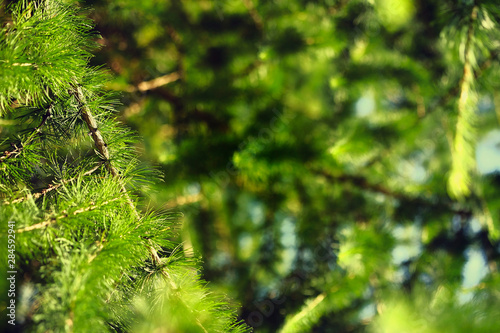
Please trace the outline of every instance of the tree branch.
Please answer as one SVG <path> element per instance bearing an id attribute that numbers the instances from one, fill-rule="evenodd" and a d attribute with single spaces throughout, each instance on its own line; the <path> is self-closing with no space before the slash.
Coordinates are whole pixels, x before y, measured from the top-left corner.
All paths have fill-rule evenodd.
<path id="1" fill-rule="evenodd" d="M 82 117 L 86 123 L 90 131 L 96 147 L 99 153 L 104 157 L 107 169 L 111 175 L 117 179 L 120 183 L 122 193 L 125 195 L 129 206 L 140 224 L 141 218 L 134 203 L 130 197 L 123 182 L 120 178 L 118 171 L 111 163 L 110 158 L 109 151 L 102 135 L 99 130 L 95 119 L 86 105 L 84 95 L 81 87 L 77 86 L 75 91 L 78 102 L 79 100 Z M 151 255 L 153 262 L 157 265 L 161 264 L 161 260 L 152 244 L 148 245 L 148 249 Z"/>
<path id="2" fill-rule="evenodd" d="M 97 150 L 104 160 L 106 167 L 108 171 L 113 177 L 117 178 L 120 183 L 121 187 L 121 191 L 125 194 L 129 205 L 132 211 L 139 221 L 140 217 L 133 202 L 128 193 L 123 183 L 120 178 L 119 173 L 115 167 L 111 164 L 109 151 L 102 135 L 98 128 L 97 123 L 95 119 L 90 111 L 86 105 L 85 101 L 85 97 L 83 93 L 82 89 L 79 85 L 75 90 L 75 95 L 80 105 L 81 114 L 83 119 L 87 125 L 94 142 L 95 146 Z"/>
<path id="3" fill-rule="evenodd" d="M 323 177 L 333 183 L 337 182 L 346 183 L 350 183 L 359 188 L 365 190 L 372 192 L 379 193 L 398 200 L 416 203 L 424 206 L 436 208 L 444 208 L 448 209 L 452 212 L 463 212 L 464 210 L 453 207 L 453 201 L 445 199 L 437 200 L 416 196 L 412 196 L 405 193 L 399 192 L 386 187 L 380 184 L 374 184 L 370 182 L 363 176 L 344 174 L 338 175 L 334 175 L 324 170 L 314 169 L 313 168 L 312 173 Z"/>

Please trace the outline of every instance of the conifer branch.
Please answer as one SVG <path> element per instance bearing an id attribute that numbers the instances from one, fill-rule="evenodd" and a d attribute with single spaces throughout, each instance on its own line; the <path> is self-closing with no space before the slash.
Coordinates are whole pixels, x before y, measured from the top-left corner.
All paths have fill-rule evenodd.
<path id="1" fill-rule="evenodd" d="M 130 207 L 138 222 L 140 224 L 141 218 L 134 203 L 130 197 L 124 183 L 120 178 L 119 172 L 117 170 L 111 163 L 108 147 L 99 129 L 96 121 L 86 104 L 84 95 L 81 86 L 76 86 L 76 97 L 80 104 L 80 108 L 82 116 L 89 130 L 99 154 L 103 157 L 106 164 L 106 167 L 110 174 L 120 182 L 121 191 L 125 196 L 129 206 Z M 157 265 L 161 264 L 161 260 L 150 239 L 149 241 L 149 245 L 147 246 L 152 258 L 153 262 Z"/>
<path id="2" fill-rule="evenodd" d="M 289 319 L 287 321 L 282 329 L 280 333 L 292 332 L 296 330 L 296 325 L 309 316 L 310 316 L 313 311 L 323 302 L 326 297 L 326 293 L 321 293 L 313 299 L 309 300 L 298 313 L 294 315 Z"/>
<path id="3" fill-rule="evenodd" d="M 448 181 L 448 188 L 451 195 L 456 198 L 460 198 L 470 195 L 471 173 L 474 168 L 473 144 L 474 138 L 474 126 L 473 122 L 475 117 L 475 102 L 473 87 L 472 87 L 474 78 L 472 66 L 470 58 L 471 47 L 474 31 L 474 24 L 477 19 L 478 7 L 476 2 L 474 2 L 467 31 L 464 50 L 464 62 L 463 75 L 459 85 L 460 87 L 460 94 L 458 102 L 458 116 L 455 137 L 452 150 L 452 169 Z"/>
<path id="4" fill-rule="evenodd" d="M 170 275 L 166 269 L 162 268 L 161 270 L 161 274 L 165 277 L 170 286 L 174 291 L 178 291 L 180 289 L 179 288 L 172 277 Z M 209 333 L 197 317 L 195 317 L 196 319 L 196 324 L 202 329 L 204 333 Z M 193 314 L 194 314 L 194 312 L 191 308 L 185 301 L 182 297 L 179 297 L 179 299 L 189 311 Z"/>
<path id="5" fill-rule="evenodd" d="M 131 210 L 140 224 L 141 218 L 134 203 L 129 195 L 124 183 L 121 179 L 118 170 L 112 165 L 107 143 L 105 141 L 98 127 L 97 122 L 90 111 L 85 102 L 85 98 L 81 86 L 77 86 L 75 90 L 75 95 L 80 105 L 81 114 L 83 119 L 86 123 L 98 152 L 104 160 L 108 172 L 120 182 L 121 191 L 124 195 Z M 153 262 L 157 265 L 161 264 L 161 260 L 151 241 L 149 239 L 148 251 L 150 252 Z"/>
<path id="6" fill-rule="evenodd" d="M 3 162 L 3 160 L 10 158 L 16 157 L 21 154 L 23 147 L 22 145 L 18 147 L 17 145 L 14 145 L 14 150 L 10 151 L 5 151 L 3 156 L 0 157 L 0 162 Z"/>
<path id="7" fill-rule="evenodd" d="M 162 253 L 171 247 L 169 224 L 166 220 L 142 214 L 128 188 L 136 178 L 138 182 L 147 181 L 144 175 L 127 172 L 137 166 L 138 160 L 133 157 L 129 147 L 135 140 L 127 131 L 115 125 L 108 115 L 114 109 L 105 102 L 106 96 L 101 85 L 104 74 L 101 70 L 89 67 L 89 59 L 96 44 L 92 41 L 93 25 L 75 6 L 56 1 L 23 1 L 9 7 L 13 13 L 13 27 L 4 28 L 7 38 L 3 36 L 1 68 L 4 68 L 0 107 L 16 111 L 19 106 L 38 109 L 30 115 L 29 129 L 18 138 L 9 138 L 3 142 L 11 143 L 10 151 L 0 152 L 0 166 L 9 181 L 1 186 L 8 194 L 1 215 L 6 218 L 12 216 L 22 224 L 16 231 L 30 253 L 30 259 L 38 257 L 42 265 L 50 266 L 50 278 L 43 277 L 36 282 L 40 292 L 35 301 L 40 303 L 35 318 L 27 325 L 37 325 L 41 331 L 59 330 L 81 331 L 134 330 L 136 309 L 142 307 L 134 304 L 139 281 L 148 271 L 145 266 L 153 266 L 154 279 L 162 279 L 160 286 L 145 279 L 145 286 L 161 298 L 145 305 L 150 310 L 156 311 L 158 303 L 168 302 L 168 308 L 160 309 L 176 315 L 179 308 L 190 320 L 186 325 L 204 333 L 233 331 L 232 315 L 217 296 L 212 298 L 196 273 L 190 270 L 197 267 L 183 259 L 180 265 L 169 265 L 169 261 Z M 83 155 L 85 167 L 56 178 L 32 167 L 38 162 L 47 160 L 46 165 L 54 164 L 66 169 L 75 155 Z M 180 71 L 138 84 L 132 91 L 151 91 L 180 78 Z M 89 157 L 86 146 L 80 147 L 83 132 L 73 130 L 83 122 L 88 129 L 95 155 Z M 68 147 L 54 140 L 46 140 L 44 125 L 57 137 L 69 133 L 74 146 Z M 103 297 L 111 291 L 113 284 L 126 304 L 115 302 L 107 305 Z M 21 192 L 16 185 L 22 182 L 39 190 Z M 106 224 L 96 230 L 91 221 L 96 219 Z M 97 180 L 83 186 L 75 186 L 89 177 Z M 186 271 L 182 264 L 190 264 L 189 276 L 177 274 Z M 33 237 L 31 231 L 45 234 L 43 238 Z M 130 280 L 124 282 L 119 275 L 129 275 Z M 168 290 L 167 295 L 160 295 L 165 286 Z M 170 330 L 185 323 L 174 323 Z M 206 315 L 216 315 L 212 322 Z M 104 174 L 105 182 L 97 181 Z M 247 330 L 233 326 L 239 332 Z M 53 253 L 47 258 L 40 254 Z M 147 322 L 151 313 L 145 313 Z M 124 314 L 133 314 L 128 319 Z M 18 207 L 10 204 L 21 203 Z"/>
<path id="8" fill-rule="evenodd" d="M 435 102 L 432 106 L 428 108 L 427 112 L 424 116 L 430 113 L 440 107 L 447 105 L 451 99 L 455 98 L 460 93 L 462 85 L 463 80 L 463 76 L 452 88 L 448 89 L 446 93 Z M 487 69 L 491 67 L 495 60 L 497 60 L 500 55 L 500 50 L 493 50 L 489 55 L 487 59 L 486 59 L 480 64 L 478 69 L 473 70 L 474 79 L 479 79 Z"/>
<path id="9" fill-rule="evenodd" d="M 110 156 L 107 143 L 105 142 L 103 137 L 99 129 L 96 121 L 91 112 L 87 106 L 85 102 L 85 97 L 81 87 L 77 85 L 75 95 L 80 105 L 80 109 L 82 117 L 85 122 L 86 123 L 94 142 L 96 148 L 98 152 L 102 157 L 105 163 L 108 172 L 120 182 L 121 190 L 125 195 L 127 199 L 128 204 L 134 214 L 139 221 L 141 219 L 134 204 L 128 193 L 124 184 L 120 178 L 119 172 L 117 170 L 111 163 Z"/>

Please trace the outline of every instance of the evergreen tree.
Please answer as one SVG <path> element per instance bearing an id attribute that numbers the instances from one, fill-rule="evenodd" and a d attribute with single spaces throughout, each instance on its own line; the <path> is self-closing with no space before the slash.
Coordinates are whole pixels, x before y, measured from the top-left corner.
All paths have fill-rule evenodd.
<path id="1" fill-rule="evenodd" d="M 84 330 L 86 325 L 124 331 L 152 331 L 160 327 L 170 331 L 210 331 L 233 322 L 216 296 L 206 296 L 193 268 L 191 247 L 203 256 L 203 278 L 243 304 L 242 318 L 258 332 L 498 332 L 499 242 L 498 138 L 500 9 L 494 0 L 316 0 L 272 0 L 144 1 L 88 0 L 104 47 L 97 51 L 88 35 L 94 32 L 87 21 L 73 9 L 50 2 L 21 3 L 13 13 L 4 15 L 1 73 L 1 141 L 2 229 L 16 223 L 16 252 L 22 259 L 17 282 L 23 286 L 19 313 L 30 328 L 44 330 L 59 325 Z M 134 154 L 136 146 L 165 174 L 166 183 L 148 183 L 155 177 Z M 176 216 L 153 213 L 168 208 L 184 213 L 181 235 L 184 252 L 175 243 L 173 224 Z M 66 8 L 67 18 L 47 13 L 44 6 Z M 96 66 L 106 62 L 115 75 L 108 80 Z M 144 142 L 130 136 L 118 120 L 142 134 Z M 142 208 L 148 193 L 153 211 Z M 115 102 L 114 90 L 122 91 L 120 106 Z"/>
<path id="2" fill-rule="evenodd" d="M 0 305 L 2 312 L 1 328 L 41 332 L 154 332 L 246 332 L 247 328 L 236 323 L 234 310 L 224 298 L 210 292 L 199 277 L 198 262 L 193 258 L 185 257 L 174 237 L 178 215 L 139 209 L 137 189 L 143 190 L 158 178 L 158 174 L 139 163 L 134 145 L 139 141 L 132 132 L 117 121 L 115 111 L 116 97 L 102 88 L 110 78 L 102 68 L 89 66 L 89 61 L 98 45 L 93 25 L 76 3 L 65 3 L 55 0 L 19 1 L 7 6 L 3 1 L 1 6 L 2 26 L 0 38 L 0 200 L 0 223 L 2 230 L 2 271 Z M 12 299 L 16 306 L 15 326 L 6 320 Z M 8 279 L 13 274 L 15 278 L 15 289 Z M 6 293 L 12 289 L 16 296 Z"/>

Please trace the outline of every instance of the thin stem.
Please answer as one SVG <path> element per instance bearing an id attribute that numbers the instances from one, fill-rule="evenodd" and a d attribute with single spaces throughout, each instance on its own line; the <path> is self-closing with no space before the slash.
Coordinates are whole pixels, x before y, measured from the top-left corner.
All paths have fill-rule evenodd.
<path id="1" fill-rule="evenodd" d="M 180 78 L 180 74 L 178 72 L 175 72 L 153 79 L 149 81 L 144 81 L 140 83 L 136 86 L 131 86 L 126 89 L 127 92 L 134 92 L 136 91 L 145 92 L 176 81 Z"/>
<path id="2" fill-rule="evenodd" d="M 167 202 L 164 206 L 164 208 L 169 209 L 189 204 L 198 202 L 203 198 L 203 194 L 197 193 L 199 194 L 194 194 L 190 195 L 177 197 Z"/>
<path id="3" fill-rule="evenodd" d="M 41 229 L 45 227 L 53 224 L 60 220 L 71 216 L 75 216 L 82 213 L 94 210 L 115 201 L 119 200 L 122 196 L 105 201 L 98 205 L 91 203 L 91 205 L 87 207 L 78 209 L 72 212 L 63 211 L 60 215 L 47 219 L 42 222 L 23 228 L 17 230 L 18 233 L 21 233 L 38 229 Z"/>

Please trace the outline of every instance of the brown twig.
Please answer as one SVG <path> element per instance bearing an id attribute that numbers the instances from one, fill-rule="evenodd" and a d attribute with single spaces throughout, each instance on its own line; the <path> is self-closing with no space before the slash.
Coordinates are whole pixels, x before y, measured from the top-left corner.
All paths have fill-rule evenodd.
<path id="1" fill-rule="evenodd" d="M 164 206 L 169 209 L 174 207 L 181 206 L 193 203 L 198 202 L 203 198 L 203 194 L 197 193 L 199 194 L 194 194 L 190 195 L 177 197 L 167 202 Z"/>
<path id="2" fill-rule="evenodd" d="M 172 82 L 174 82 L 180 79 L 180 74 L 178 72 L 174 72 L 169 74 L 158 77 L 149 81 L 144 81 L 140 83 L 136 86 L 128 86 L 126 89 L 127 92 L 145 92 L 168 84 Z"/>
<path id="3" fill-rule="evenodd" d="M 247 9 L 251 17 L 254 22 L 256 27 L 260 30 L 263 28 L 263 22 L 262 18 L 255 8 L 255 7 L 252 0 L 242 0 L 244 5 Z"/>

